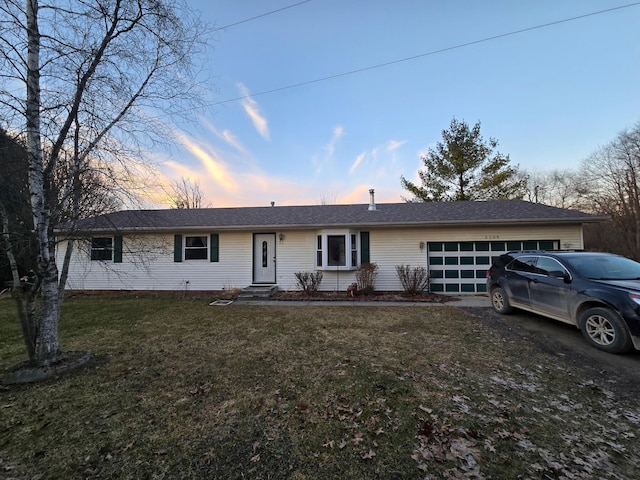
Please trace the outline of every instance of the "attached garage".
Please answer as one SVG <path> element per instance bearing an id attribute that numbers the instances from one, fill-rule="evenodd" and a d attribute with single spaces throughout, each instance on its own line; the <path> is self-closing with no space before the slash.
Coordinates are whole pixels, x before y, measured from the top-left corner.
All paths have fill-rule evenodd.
<path id="1" fill-rule="evenodd" d="M 560 240 L 498 241 L 485 241 L 443 242 L 427 242 L 427 261 L 430 272 L 430 288 L 432 292 L 445 293 L 486 293 L 485 279 L 487 270 L 495 258 L 508 251 L 517 250 L 554 250 L 560 248 Z"/>

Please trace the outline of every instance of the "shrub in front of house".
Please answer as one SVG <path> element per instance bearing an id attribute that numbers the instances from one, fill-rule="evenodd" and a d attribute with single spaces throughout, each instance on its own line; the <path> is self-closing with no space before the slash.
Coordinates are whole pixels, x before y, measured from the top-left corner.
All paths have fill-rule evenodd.
<path id="1" fill-rule="evenodd" d="M 404 292 L 410 295 L 417 295 L 428 289 L 429 285 L 429 279 L 428 270 L 424 267 L 420 266 L 416 267 L 412 267 L 409 265 L 396 265 L 396 272 L 404 290 Z"/>
<path id="2" fill-rule="evenodd" d="M 375 281 L 378 271 L 378 265 L 375 263 L 363 263 L 357 268 L 356 274 L 357 294 L 366 295 L 372 294 L 375 289 Z"/>
<path id="3" fill-rule="evenodd" d="M 294 274 L 296 278 L 296 282 L 299 289 L 306 295 L 312 296 L 316 295 L 323 277 L 322 271 L 318 271 L 312 272 L 306 271 L 304 272 L 297 272 Z"/>

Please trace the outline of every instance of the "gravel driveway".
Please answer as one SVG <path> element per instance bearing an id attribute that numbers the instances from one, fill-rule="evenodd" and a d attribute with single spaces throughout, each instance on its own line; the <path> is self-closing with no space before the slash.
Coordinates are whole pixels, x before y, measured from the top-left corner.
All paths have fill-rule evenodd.
<path id="1" fill-rule="evenodd" d="M 497 331 L 501 335 L 514 337 L 535 345 L 541 350 L 556 358 L 566 366 L 575 368 L 587 380 L 592 380 L 601 386 L 609 389 L 622 396 L 637 396 L 640 392 L 640 350 L 624 355 L 615 355 L 600 351 L 588 345 L 577 328 L 548 318 L 526 312 L 517 311 L 509 315 L 500 315 L 489 307 L 460 307 L 465 311 L 479 318 L 482 324 Z"/>

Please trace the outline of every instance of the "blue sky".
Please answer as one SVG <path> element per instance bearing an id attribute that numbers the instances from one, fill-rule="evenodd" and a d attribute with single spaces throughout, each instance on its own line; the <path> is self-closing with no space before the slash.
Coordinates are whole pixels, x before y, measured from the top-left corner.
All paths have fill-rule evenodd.
<path id="1" fill-rule="evenodd" d="M 214 82 L 208 101 L 215 103 L 210 114 L 197 118 L 197 128 L 176 132 L 183 146 L 165 160 L 164 173 L 171 178 L 187 177 L 199 182 L 212 206 L 294 205 L 328 203 L 367 203 L 369 188 L 375 188 L 377 203 L 402 201 L 401 175 L 414 180 L 422 164 L 419 156 L 436 144 L 454 116 L 471 124 L 481 121 L 483 136 L 498 139 L 500 152 L 510 155 L 511 163 L 529 171 L 575 168 L 591 153 L 614 138 L 618 132 L 640 121 L 640 5 L 591 16 L 428 55 L 428 53 L 632 3 L 628 1 L 562 0 L 313 0 L 217 31 L 208 68 Z M 190 0 L 206 22 L 219 28 L 295 4 L 301 0 Z M 260 93 L 362 69 L 368 70 L 266 94 Z M 366 68 L 415 56 L 419 58 L 370 69 Z"/>

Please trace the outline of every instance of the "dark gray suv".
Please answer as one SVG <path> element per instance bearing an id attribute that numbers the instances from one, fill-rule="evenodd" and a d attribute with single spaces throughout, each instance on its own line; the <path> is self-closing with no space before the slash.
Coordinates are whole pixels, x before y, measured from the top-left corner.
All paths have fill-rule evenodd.
<path id="1" fill-rule="evenodd" d="M 590 344 L 602 350 L 613 353 L 621 353 L 640 348 L 640 263 L 621 256 L 604 253 L 556 251 L 519 251 L 506 253 L 498 258 L 487 272 L 487 288 L 493 307 L 498 313 L 505 314 L 516 308 L 542 315 L 577 326 Z"/>

